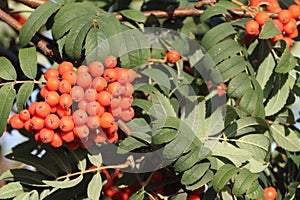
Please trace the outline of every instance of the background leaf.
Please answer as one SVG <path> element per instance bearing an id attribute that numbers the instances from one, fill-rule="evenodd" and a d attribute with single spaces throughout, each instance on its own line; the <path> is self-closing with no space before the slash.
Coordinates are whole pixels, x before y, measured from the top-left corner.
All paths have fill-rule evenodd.
<path id="1" fill-rule="evenodd" d="M 16 71 L 15 71 L 14 67 L 8 59 L 4 57 L 0 57 L 0 77 L 6 80 L 15 80 L 17 77 Z"/>
<path id="2" fill-rule="evenodd" d="M 49 19 L 51 15 L 57 11 L 60 7 L 61 6 L 57 4 L 52 2 L 46 2 L 33 11 L 26 21 L 21 30 L 19 35 L 20 39 L 20 43 L 21 47 L 22 47 L 28 44 L 36 32 L 38 32 L 41 27 L 45 22 L 45 21 Z"/>
<path id="3" fill-rule="evenodd" d="M 226 164 L 220 168 L 216 173 L 212 181 L 214 190 L 217 192 L 221 191 L 222 189 L 225 185 L 233 176 L 239 172 L 239 169 L 234 166 L 230 164 Z"/>
<path id="4" fill-rule="evenodd" d="M 19 54 L 20 65 L 22 70 L 27 77 L 31 79 L 35 79 L 37 72 L 37 53 L 35 47 L 29 47 L 31 48 L 26 48 L 20 49 Z"/>
<path id="5" fill-rule="evenodd" d="M 17 98 L 16 103 L 17 108 L 19 112 L 23 109 L 25 104 L 29 98 L 32 92 L 34 87 L 34 83 L 33 82 L 29 82 L 27 83 L 23 83 L 19 89 Z"/>
<path id="6" fill-rule="evenodd" d="M 13 104 L 14 98 L 16 94 L 16 92 L 14 88 L 13 89 L 13 84 L 7 84 L 3 86 L 2 86 L 0 90 L 0 114 L 1 112 L 0 119 L 0 137 L 3 134 L 7 125 L 7 120 L 11 111 Z"/>

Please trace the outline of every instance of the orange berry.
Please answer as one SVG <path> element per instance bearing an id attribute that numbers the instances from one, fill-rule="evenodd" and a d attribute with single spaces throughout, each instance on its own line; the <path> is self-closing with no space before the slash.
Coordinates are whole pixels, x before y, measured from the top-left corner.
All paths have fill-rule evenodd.
<path id="1" fill-rule="evenodd" d="M 293 4 L 289 6 L 288 9 L 290 12 L 293 18 L 298 18 L 300 15 L 300 6 L 298 5 Z"/>
<path id="2" fill-rule="evenodd" d="M 117 58 L 111 55 L 109 56 L 108 56 L 104 59 L 104 63 L 107 68 L 115 68 L 117 64 L 118 60 L 117 62 Z"/>
<path id="3" fill-rule="evenodd" d="M 97 99 L 97 94 L 98 94 L 96 90 L 91 88 L 89 90 L 88 88 L 85 92 L 85 100 L 89 102 L 94 101 Z"/>
<path id="4" fill-rule="evenodd" d="M 290 34 L 294 32 L 295 29 L 297 29 L 297 23 L 295 19 L 293 17 L 288 23 L 284 24 L 284 31 L 286 34 Z"/>
<path id="5" fill-rule="evenodd" d="M 57 109 L 57 106 L 51 106 L 51 111 L 49 112 L 53 114 L 56 113 Z"/>
<path id="6" fill-rule="evenodd" d="M 270 19 L 269 15 L 265 12 L 264 11 L 260 11 L 256 13 L 255 19 L 258 24 L 262 26 L 263 25 Z"/>
<path id="7" fill-rule="evenodd" d="M 56 110 L 57 115 L 60 117 L 66 116 L 70 116 L 71 115 L 71 111 L 73 110 L 69 109 L 64 109 L 66 108 L 59 106 L 61 105 L 57 105 Z"/>
<path id="8" fill-rule="evenodd" d="M 64 108 L 67 109 L 69 109 L 71 107 L 72 103 L 73 103 L 72 98 L 70 94 L 62 94 L 59 99 L 59 105 Z"/>
<path id="9" fill-rule="evenodd" d="M 177 62 L 180 58 L 180 53 L 176 50 L 171 50 L 167 53 L 166 57 L 167 55 L 167 58 L 168 62 L 173 63 L 173 64 Z"/>
<path id="10" fill-rule="evenodd" d="M 72 118 L 69 116 L 63 116 L 60 121 L 60 122 L 59 126 L 61 130 L 65 132 L 72 131 L 74 127 L 74 123 Z"/>
<path id="11" fill-rule="evenodd" d="M 205 190 L 205 186 L 201 186 L 201 187 L 197 189 L 192 191 L 191 193 L 194 195 L 201 195 Z"/>
<path id="12" fill-rule="evenodd" d="M 33 116 L 30 121 L 30 126 L 32 130 L 41 130 L 44 126 L 44 119 L 36 116 Z"/>
<path id="13" fill-rule="evenodd" d="M 14 115 L 10 118 L 9 123 L 12 127 L 12 128 L 17 129 L 22 129 L 24 126 L 24 122 L 20 119 L 19 114 L 16 114 Z"/>
<path id="14" fill-rule="evenodd" d="M 84 89 L 82 87 L 78 86 L 74 86 L 71 90 L 70 94 L 72 98 L 73 101 L 75 102 L 79 102 L 83 100 L 84 98 Z"/>
<path id="15" fill-rule="evenodd" d="M 292 33 L 285 35 L 288 37 L 292 39 L 298 37 L 298 29 L 296 28 Z"/>
<path id="16" fill-rule="evenodd" d="M 111 108 L 111 106 L 108 110 L 108 112 L 110 112 L 113 116 L 115 118 L 119 118 L 122 111 L 121 107 Z"/>
<path id="17" fill-rule="evenodd" d="M 105 109 L 104 107 L 100 105 L 100 103 L 96 101 L 91 101 L 93 102 L 90 102 L 87 104 L 86 111 L 87 112 L 89 116 L 96 116 L 96 115 L 100 116 L 104 113 Z"/>
<path id="18" fill-rule="evenodd" d="M 75 136 L 77 136 L 79 138 L 87 138 L 89 135 L 89 129 L 87 125 L 84 125 L 80 126 L 75 126 L 73 131 Z"/>
<path id="19" fill-rule="evenodd" d="M 82 65 L 78 67 L 77 72 L 78 74 L 88 72 L 88 67 L 86 65 Z"/>
<path id="20" fill-rule="evenodd" d="M 102 92 L 98 93 L 97 97 L 97 101 L 103 106 L 107 106 L 110 105 L 112 98 L 112 94 L 110 92 L 104 91 L 100 91 Z"/>
<path id="21" fill-rule="evenodd" d="M 73 65 L 72 63 L 67 61 L 64 61 L 58 65 L 58 71 L 60 75 L 63 75 L 67 72 L 73 71 Z"/>
<path id="22" fill-rule="evenodd" d="M 53 91 L 57 90 L 60 82 L 58 78 L 52 77 L 51 77 L 47 80 L 46 85 L 49 91 Z"/>
<path id="23" fill-rule="evenodd" d="M 102 63 L 98 61 L 93 61 L 95 62 L 91 62 L 88 66 L 88 72 L 94 77 L 100 77 L 102 75 L 104 71 L 104 67 Z"/>
<path id="24" fill-rule="evenodd" d="M 118 133 L 117 132 L 113 132 L 112 134 L 107 135 L 107 140 L 109 143 L 113 143 L 117 141 L 118 139 Z"/>
<path id="25" fill-rule="evenodd" d="M 42 143 L 51 143 L 53 139 L 54 135 L 54 131 L 47 128 L 44 128 L 40 130 L 39 133 L 39 137 Z"/>
<path id="26" fill-rule="evenodd" d="M 35 132 L 37 133 L 34 133 L 34 138 L 36 142 L 41 142 L 40 137 L 40 136 L 39 132 Z"/>
<path id="27" fill-rule="evenodd" d="M 40 91 L 40 93 L 41 97 L 46 98 L 47 95 L 49 91 L 47 87 L 48 86 L 43 86 Z"/>
<path id="28" fill-rule="evenodd" d="M 104 112 L 102 116 L 100 117 L 99 121 L 101 128 L 108 128 L 112 126 L 115 120 L 114 119 L 114 118 L 111 113 L 107 112 Z"/>
<path id="29" fill-rule="evenodd" d="M 123 110 L 122 111 L 120 114 L 120 118 L 124 121 L 127 122 L 131 120 L 134 116 L 135 113 L 133 108 L 131 106 L 129 109 Z"/>
<path id="30" fill-rule="evenodd" d="M 84 110 L 78 109 L 80 110 L 76 110 L 73 114 L 72 116 L 73 116 L 74 123 L 76 126 L 80 126 L 86 124 L 88 116 L 86 112 Z"/>
<path id="31" fill-rule="evenodd" d="M 28 109 L 31 115 L 35 115 L 35 110 L 38 103 L 39 102 L 33 102 L 29 105 Z"/>
<path id="32" fill-rule="evenodd" d="M 128 69 L 120 68 L 115 68 L 116 72 L 116 81 L 123 85 L 124 84 L 130 81 L 127 79 L 129 78 L 128 73 L 129 72 Z"/>
<path id="33" fill-rule="evenodd" d="M 67 143 L 66 144 L 66 145 L 68 149 L 73 151 L 79 148 L 81 143 L 80 140 L 75 138 L 74 141 Z"/>
<path id="34" fill-rule="evenodd" d="M 279 40 L 281 40 L 285 37 L 281 34 L 279 34 L 277 35 L 270 40 L 273 42 L 275 42 Z"/>
<path id="35" fill-rule="evenodd" d="M 132 95 L 134 92 L 134 86 L 130 83 L 126 83 L 124 87 L 125 89 L 123 95 L 123 96 L 127 97 L 132 96 Z"/>
<path id="36" fill-rule="evenodd" d="M 59 92 L 63 94 L 69 93 L 71 91 L 71 87 L 72 87 L 70 82 L 66 80 L 62 80 L 59 85 L 58 88 Z"/>
<path id="37" fill-rule="evenodd" d="M 87 126 L 91 129 L 96 129 L 100 126 L 99 121 L 99 116 L 89 116 L 87 120 Z"/>
<path id="38" fill-rule="evenodd" d="M 75 138 L 73 131 L 68 131 L 70 132 L 61 132 L 61 137 L 63 141 L 68 142 L 72 142 Z"/>
<path id="39" fill-rule="evenodd" d="M 108 128 L 104 129 L 104 132 L 107 134 L 113 134 L 118 131 L 118 123 L 116 122 L 114 122 L 112 126 Z"/>
<path id="40" fill-rule="evenodd" d="M 133 101 L 133 98 L 131 97 L 132 98 L 128 97 L 123 97 L 120 103 L 120 106 L 122 110 L 129 109 L 130 108 Z"/>
<path id="41" fill-rule="evenodd" d="M 35 115 L 39 117 L 44 118 L 48 115 L 50 114 L 51 110 L 51 108 L 49 104 L 45 102 L 38 102 L 38 103 L 35 110 Z"/>
<path id="42" fill-rule="evenodd" d="M 96 90 L 98 92 L 100 92 L 104 90 L 107 86 L 107 81 L 102 77 L 96 77 L 92 82 L 92 88 Z"/>
<path id="43" fill-rule="evenodd" d="M 114 69 L 106 69 L 104 72 L 103 76 L 107 82 L 114 82 L 116 80 L 117 76 L 116 70 Z"/>
<path id="44" fill-rule="evenodd" d="M 114 83 L 110 83 L 107 88 L 107 91 L 111 93 L 114 97 L 120 96 L 121 90 L 121 86 L 119 82 L 112 82 Z"/>
<path id="45" fill-rule="evenodd" d="M 285 10 L 281 10 L 278 14 L 278 19 L 284 24 L 288 23 L 292 17 L 291 12 L 289 10 L 283 9 Z"/>
<path id="46" fill-rule="evenodd" d="M 277 196 L 277 192 L 275 188 L 273 187 L 267 187 L 269 188 L 265 188 L 264 191 L 264 195 L 266 199 L 273 199 L 274 200 Z"/>
<path id="47" fill-rule="evenodd" d="M 200 197 L 196 195 L 188 195 L 186 200 L 200 200 Z"/>
<path id="48" fill-rule="evenodd" d="M 60 123 L 60 120 L 58 116 L 54 114 L 50 114 L 45 118 L 44 123 L 46 128 L 51 129 L 53 130 L 58 128 Z"/>
<path id="49" fill-rule="evenodd" d="M 54 106 L 58 104 L 59 102 L 59 98 L 60 98 L 59 94 L 55 91 L 50 91 L 47 95 L 45 99 L 45 102 L 49 104 L 50 106 Z"/>
<path id="50" fill-rule="evenodd" d="M 246 33 L 250 35 L 255 35 L 255 36 L 259 34 L 260 30 L 259 31 L 259 26 L 258 22 L 257 22 L 254 20 L 248 20 L 250 21 L 246 22 L 245 27 Z"/>
<path id="51" fill-rule="evenodd" d="M 29 110 L 26 109 L 22 109 L 24 110 L 21 110 L 19 114 L 19 118 L 24 122 L 29 120 L 30 118 L 30 114 Z"/>
<path id="52" fill-rule="evenodd" d="M 57 148 L 63 145 L 63 141 L 61 136 L 59 135 L 61 134 L 55 133 L 54 132 L 53 138 L 50 144 L 51 146 Z"/>
<path id="53" fill-rule="evenodd" d="M 289 48 L 291 48 L 294 44 L 294 42 L 291 38 L 287 37 L 283 37 L 283 39 L 286 43 Z"/>
<path id="54" fill-rule="evenodd" d="M 119 107 L 122 99 L 119 95 L 118 97 L 113 97 L 111 100 L 110 107 L 113 108 Z"/>
<path id="55" fill-rule="evenodd" d="M 58 78 L 59 74 L 58 70 L 54 68 L 50 68 L 48 69 L 47 69 L 44 75 L 44 77 L 47 81 L 50 77 L 54 78 Z"/>
<path id="56" fill-rule="evenodd" d="M 30 119 L 28 120 L 24 123 L 24 127 L 26 131 L 31 132 L 33 131 L 31 125 L 31 120 Z"/>
<path id="57" fill-rule="evenodd" d="M 83 88 L 88 88 L 90 85 L 92 81 L 92 79 L 91 75 L 87 72 L 82 72 L 84 73 L 81 73 L 77 75 L 77 79 L 76 81 L 77 85 Z"/>
<path id="58" fill-rule="evenodd" d="M 76 83 L 77 77 L 76 73 L 72 71 L 69 71 L 65 73 L 62 75 L 62 80 L 66 80 L 67 81 L 72 85 L 74 85 Z"/>
<path id="59" fill-rule="evenodd" d="M 84 111 L 86 111 L 86 109 L 88 102 L 85 100 L 81 100 L 78 104 L 78 109 L 80 109 Z"/>
<path id="60" fill-rule="evenodd" d="M 95 134 L 93 137 L 93 141 L 96 143 L 104 143 L 105 142 L 107 137 L 106 138 L 106 134 L 102 131 L 98 134 Z"/>
<path id="61" fill-rule="evenodd" d="M 268 3 L 266 7 L 267 11 L 271 12 L 278 13 L 282 10 L 279 3 L 276 1 L 272 1 L 268 2 Z"/>

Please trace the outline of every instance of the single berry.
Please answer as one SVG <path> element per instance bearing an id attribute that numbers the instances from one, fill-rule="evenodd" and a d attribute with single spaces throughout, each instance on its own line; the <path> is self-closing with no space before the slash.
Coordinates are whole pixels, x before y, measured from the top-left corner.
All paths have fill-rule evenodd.
<path id="1" fill-rule="evenodd" d="M 172 63 L 176 63 L 180 58 L 180 53 L 176 50 L 170 50 L 167 54 L 167 58 L 168 62 Z"/>

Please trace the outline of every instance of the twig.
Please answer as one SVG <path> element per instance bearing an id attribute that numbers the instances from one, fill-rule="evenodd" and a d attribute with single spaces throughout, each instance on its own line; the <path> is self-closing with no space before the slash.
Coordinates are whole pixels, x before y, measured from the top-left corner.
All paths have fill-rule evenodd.
<path id="1" fill-rule="evenodd" d="M 24 4 L 32 8 L 36 8 L 42 4 L 48 1 L 49 0 L 14 0 L 20 3 Z"/>
<path id="2" fill-rule="evenodd" d="M 54 55 L 54 51 L 55 53 L 53 45 L 51 45 L 46 41 L 35 35 L 32 39 L 31 41 L 41 50 L 44 54 L 45 55 L 50 57 L 57 62 L 61 63 L 61 58 L 55 54 Z M 4 21 L 5 22 L 15 30 L 15 31 L 20 32 L 22 25 L 16 20 L 4 11 L 1 8 L 0 11 L 0 20 Z"/>
<path id="3" fill-rule="evenodd" d="M 121 130 L 128 136 L 131 135 L 131 130 L 124 121 L 120 120 L 118 120 L 118 125 Z"/>

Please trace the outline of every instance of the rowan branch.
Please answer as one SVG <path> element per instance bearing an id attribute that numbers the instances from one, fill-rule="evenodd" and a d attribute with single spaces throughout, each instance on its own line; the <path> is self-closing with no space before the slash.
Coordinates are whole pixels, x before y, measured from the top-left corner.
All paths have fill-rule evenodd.
<path id="1" fill-rule="evenodd" d="M 15 0 L 15 1 L 23 4 L 28 6 L 32 8 L 36 8 L 42 4 L 46 2 L 48 2 L 48 0 Z"/>
<path id="2" fill-rule="evenodd" d="M 50 57 L 57 62 L 61 62 L 61 58 L 59 56 L 55 55 L 54 47 L 46 41 L 40 38 L 39 36 L 35 35 L 34 36 L 31 41 L 41 50 L 44 54 L 45 55 Z M 20 32 L 22 25 L 16 20 L 7 13 L 1 9 L 0 10 L 0 20 L 4 21 L 5 22 L 15 30 L 15 31 Z"/>

